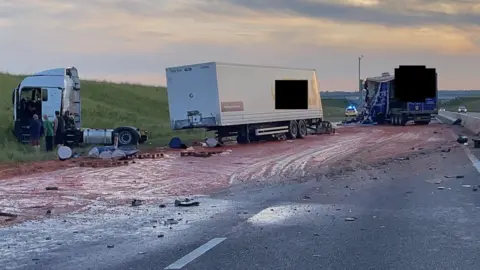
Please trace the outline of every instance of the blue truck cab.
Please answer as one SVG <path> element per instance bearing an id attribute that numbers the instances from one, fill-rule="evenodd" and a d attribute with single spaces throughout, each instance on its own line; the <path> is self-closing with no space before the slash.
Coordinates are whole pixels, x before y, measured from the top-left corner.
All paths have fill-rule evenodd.
<path id="1" fill-rule="evenodd" d="M 405 102 L 395 99 L 395 89 L 394 76 L 387 73 L 383 73 L 382 76 L 369 78 L 366 79 L 364 85 L 364 91 L 366 91 L 365 104 L 364 110 L 368 116 L 370 120 L 379 124 L 389 123 L 393 125 L 404 125 L 409 121 L 414 121 L 415 124 L 420 125 L 428 125 L 433 117 L 438 113 L 438 89 L 436 93 L 436 97 L 428 98 L 423 102 Z"/>

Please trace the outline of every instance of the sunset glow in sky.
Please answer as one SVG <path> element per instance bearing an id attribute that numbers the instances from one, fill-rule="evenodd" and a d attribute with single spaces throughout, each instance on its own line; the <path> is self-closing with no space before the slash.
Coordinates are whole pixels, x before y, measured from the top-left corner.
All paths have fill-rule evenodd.
<path id="1" fill-rule="evenodd" d="M 117 81 L 141 82 L 145 84 L 164 84 L 165 67 L 213 61 L 308 68 L 316 68 L 321 90 L 354 90 L 357 86 L 358 56 L 363 54 L 362 77 L 372 77 L 386 71 L 392 72 L 399 64 L 424 64 L 438 69 L 440 89 L 480 89 L 480 1 L 476 0 L 216 0 L 95 0 L 70 1 L 49 0 L 0 0 L 0 70 L 15 73 L 30 73 L 45 69 L 74 65 L 79 69 L 81 77 Z"/>

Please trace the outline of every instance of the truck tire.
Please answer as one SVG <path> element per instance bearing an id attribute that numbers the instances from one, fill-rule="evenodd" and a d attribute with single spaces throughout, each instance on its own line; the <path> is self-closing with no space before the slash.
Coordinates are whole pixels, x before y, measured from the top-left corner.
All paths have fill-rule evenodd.
<path id="1" fill-rule="evenodd" d="M 297 121 L 293 120 L 289 122 L 289 129 L 286 135 L 288 139 L 295 139 L 297 137 L 298 133 L 298 126 Z"/>
<path id="2" fill-rule="evenodd" d="M 113 132 L 113 134 L 118 134 L 118 146 L 135 145 L 137 145 L 140 138 L 140 136 L 138 132 L 134 129 L 129 127 L 118 127 L 120 128 L 116 128 Z"/>
<path id="3" fill-rule="evenodd" d="M 298 133 L 297 138 L 302 139 L 306 137 L 308 132 L 307 126 L 305 120 L 299 120 L 298 123 Z"/>

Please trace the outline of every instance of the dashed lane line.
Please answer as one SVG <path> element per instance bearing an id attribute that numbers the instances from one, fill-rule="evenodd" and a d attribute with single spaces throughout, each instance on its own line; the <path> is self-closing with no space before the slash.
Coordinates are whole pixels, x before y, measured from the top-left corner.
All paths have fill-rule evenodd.
<path id="1" fill-rule="evenodd" d="M 163 269 L 180 269 L 187 265 L 187 264 L 191 262 L 205 253 L 219 244 L 225 240 L 227 239 L 225 238 L 214 238 L 191 252 L 165 268 Z"/>

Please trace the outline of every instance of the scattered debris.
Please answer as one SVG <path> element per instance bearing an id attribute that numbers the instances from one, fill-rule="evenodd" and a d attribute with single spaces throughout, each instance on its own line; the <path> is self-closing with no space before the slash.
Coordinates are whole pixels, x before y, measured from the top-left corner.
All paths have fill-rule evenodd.
<path id="1" fill-rule="evenodd" d="M 58 191 L 59 189 L 60 188 L 53 186 L 48 187 L 44 188 L 47 190 L 53 190 Z"/>
<path id="2" fill-rule="evenodd" d="M 457 126 L 461 125 L 462 121 L 461 119 L 457 119 L 451 124 L 453 125 L 457 125 Z"/>
<path id="3" fill-rule="evenodd" d="M 186 156 L 203 157 L 210 157 L 213 155 L 217 154 L 221 154 L 225 151 L 207 151 L 209 152 L 203 151 L 198 152 L 186 151 L 182 151 L 181 154 L 182 157 Z"/>
<path id="4" fill-rule="evenodd" d="M 461 144 L 464 144 L 468 142 L 468 137 L 463 135 L 461 135 L 457 138 L 457 142 Z"/>
<path id="5" fill-rule="evenodd" d="M 199 206 L 200 203 L 196 201 L 194 201 L 190 199 L 186 198 L 187 199 L 181 200 L 176 199 L 174 204 L 178 207 L 184 207 Z"/>
<path id="6" fill-rule="evenodd" d="M 449 152 L 452 150 L 449 148 L 445 149 L 442 149 L 441 152 Z"/>
<path id="7" fill-rule="evenodd" d="M 57 155 L 59 159 L 60 160 L 64 161 L 71 158 L 73 153 L 71 149 L 67 146 L 61 146 L 57 151 Z"/>
<path id="8" fill-rule="evenodd" d="M 214 148 L 215 147 L 219 147 L 222 145 L 214 138 L 209 138 L 205 140 L 205 144 L 206 143 L 208 147 Z"/>
<path id="9" fill-rule="evenodd" d="M 131 206 L 139 206 L 143 204 L 143 202 L 141 200 L 133 199 L 131 203 Z"/>
<path id="10" fill-rule="evenodd" d="M 465 177 L 463 175 L 451 176 L 447 176 L 447 175 L 443 177 L 447 178 L 451 178 L 462 179 Z"/>
<path id="11" fill-rule="evenodd" d="M 478 189 L 475 185 L 472 189 L 472 191 L 478 191 Z"/>
<path id="12" fill-rule="evenodd" d="M 138 252 L 139 255 L 143 255 L 147 253 L 145 252 Z"/>
<path id="13" fill-rule="evenodd" d="M 17 218 L 17 216 L 18 215 L 9 213 L 1 212 L 0 212 L 0 216 L 13 218 Z"/>
<path id="14" fill-rule="evenodd" d="M 308 200 L 312 198 L 309 196 L 304 196 L 304 200 Z"/>
<path id="15" fill-rule="evenodd" d="M 107 248 L 114 248 L 114 245 L 107 245 Z"/>
<path id="16" fill-rule="evenodd" d="M 169 225 L 173 225 L 178 224 L 178 221 L 172 218 L 169 218 L 171 219 L 166 219 L 168 220 L 164 221 L 164 225 L 166 226 Z"/>
<path id="17" fill-rule="evenodd" d="M 46 215 L 50 215 L 52 212 L 50 209 L 46 211 Z"/>
<path id="18" fill-rule="evenodd" d="M 137 154 L 133 155 L 134 158 L 143 159 L 153 159 L 166 157 L 167 156 L 163 153 L 147 153 L 145 154 Z"/>
<path id="19" fill-rule="evenodd" d="M 474 143 L 474 148 L 480 148 L 480 139 L 476 138 L 473 138 L 472 140 Z"/>
<path id="20" fill-rule="evenodd" d="M 164 204 L 160 204 L 159 207 L 161 208 L 165 208 L 167 206 Z"/>
<path id="21" fill-rule="evenodd" d="M 437 189 L 442 190 L 446 189 L 444 188 L 446 187 L 437 187 Z"/>
<path id="22" fill-rule="evenodd" d="M 358 218 L 352 217 L 349 217 L 345 218 L 345 221 L 354 221 Z"/>
<path id="23" fill-rule="evenodd" d="M 164 236 L 164 234 L 160 234 L 156 237 L 161 238 L 165 237 Z"/>
<path id="24" fill-rule="evenodd" d="M 173 149 L 187 149 L 187 146 L 183 143 L 179 137 L 175 137 L 173 138 L 172 138 L 169 144 L 169 147 Z"/>
<path id="25" fill-rule="evenodd" d="M 470 185 L 465 185 L 467 184 L 463 185 L 462 186 L 462 187 L 469 188 L 473 187 Z"/>

